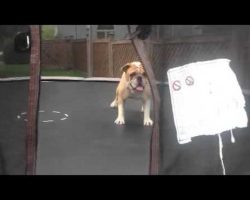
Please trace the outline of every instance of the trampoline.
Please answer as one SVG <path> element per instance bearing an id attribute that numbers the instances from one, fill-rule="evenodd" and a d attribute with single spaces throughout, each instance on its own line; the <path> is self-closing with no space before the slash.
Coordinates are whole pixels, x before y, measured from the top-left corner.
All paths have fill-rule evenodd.
<path id="1" fill-rule="evenodd" d="M 113 56 L 121 59 L 112 59 L 112 68 L 107 67 L 104 55 L 110 59 L 111 55 L 105 55 L 103 40 L 92 44 L 99 56 L 94 55 L 98 68 L 90 73 L 113 73 L 116 78 L 99 78 L 92 76 L 88 78 L 65 78 L 41 77 L 40 72 L 40 26 L 31 26 L 31 65 L 30 77 L 15 79 L 16 80 L 6 79 L 0 82 L 0 90 L 5 96 L 0 99 L 1 115 L 0 126 L 2 131 L 0 135 L 0 174 L 57 175 L 178 175 L 222 175 L 221 163 L 218 151 L 219 147 L 218 138 L 214 136 L 196 136 L 191 143 L 180 145 L 177 140 L 168 82 L 166 73 L 169 68 L 183 65 L 187 63 L 222 58 L 231 58 L 234 72 L 235 72 L 243 89 L 246 105 L 245 109 L 249 119 L 250 116 L 250 94 L 248 84 L 249 78 L 243 72 L 243 64 L 238 61 L 241 32 L 237 27 L 233 32 L 229 42 L 228 37 L 209 38 L 201 39 L 173 40 L 169 41 L 164 38 L 164 26 L 158 28 L 158 32 L 153 28 L 147 25 L 140 25 L 132 33 L 129 27 L 127 37 L 131 42 L 117 41 L 106 49 L 113 49 Z M 110 107 L 119 80 L 117 66 L 121 66 L 129 60 L 139 59 L 143 63 L 148 76 L 152 91 L 153 104 L 151 110 L 151 116 L 154 121 L 153 127 L 143 126 L 143 115 L 141 111 L 141 103 L 133 99 L 128 99 L 125 105 L 126 125 L 116 125 L 114 121 L 117 115 L 117 110 Z M 249 127 L 234 130 L 236 143 L 231 143 L 229 134 L 222 134 L 224 158 L 227 174 L 250 174 L 250 162 L 248 154 L 250 148 L 248 144 L 250 140 Z M 157 41 L 147 38 L 155 31 L 159 37 Z M 119 49 L 117 45 L 122 45 Z M 87 52 L 91 49 L 86 48 Z"/>

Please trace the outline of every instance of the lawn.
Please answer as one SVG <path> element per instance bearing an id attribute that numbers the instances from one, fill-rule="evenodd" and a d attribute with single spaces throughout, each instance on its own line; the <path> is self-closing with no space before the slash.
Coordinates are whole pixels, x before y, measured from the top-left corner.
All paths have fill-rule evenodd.
<path id="1" fill-rule="evenodd" d="M 0 78 L 12 77 L 29 76 L 29 65 L 22 64 L 18 65 L 9 65 L 1 64 L 0 67 Z"/>
<path id="2" fill-rule="evenodd" d="M 65 76 L 80 77 L 86 77 L 86 73 L 84 73 L 78 70 L 71 70 L 55 69 L 42 69 L 41 71 L 41 75 L 44 76 Z"/>
<path id="3" fill-rule="evenodd" d="M 10 65 L 0 64 L 0 78 L 14 77 L 18 77 L 29 76 L 29 65 L 24 64 Z M 86 77 L 86 74 L 78 70 L 72 70 L 54 69 L 46 69 L 42 68 L 41 71 L 41 75 L 44 76 L 63 76 L 82 77 Z"/>

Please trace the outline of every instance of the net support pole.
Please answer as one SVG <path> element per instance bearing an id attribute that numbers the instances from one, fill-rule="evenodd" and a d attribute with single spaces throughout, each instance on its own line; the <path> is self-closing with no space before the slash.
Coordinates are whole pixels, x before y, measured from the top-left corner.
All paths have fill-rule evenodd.
<path id="1" fill-rule="evenodd" d="M 153 103 L 153 110 L 154 122 L 152 130 L 151 138 L 150 143 L 150 153 L 149 170 L 149 174 L 152 175 L 157 175 L 159 172 L 160 157 L 159 146 L 159 115 L 160 97 L 158 89 L 156 83 L 156 81 L 154 73 L 152 69 L 152 66 L 143 40 L 138 39 L 137 37 L 133 37 L 132 39 L 132 43 L 138 54 L 148 76 L 149 81 L 152 93 Z M 129 33 L 131 36 L 131 30 L 129 24 L 128 27 Z"/>
<path id="2" fill-rule="evenodd" d="M 87 63 L 88 77 L 93 77 L 93 46 L 92 31 L 92 25 L 88 25 L 88 31 L 87 46 Z"/>
<path id="3" fill-rule="evenodd" d="M 31 44 L 30 67 L 30 78 L 28 92 L 29 96 L 28 97 L 28 101 L 27 124 L 26 147 L 26 175 L 34 175 L 36 170 L 37 145 L 37 128 L 38 110 L 39 102 L 40 80 L 40 55 L 41 49 L 40 51 L 41 46 L 40 41 L 41 43 L 41 27 L 38 25 L 32 25 L 30 26 L 31 30 Z"/>

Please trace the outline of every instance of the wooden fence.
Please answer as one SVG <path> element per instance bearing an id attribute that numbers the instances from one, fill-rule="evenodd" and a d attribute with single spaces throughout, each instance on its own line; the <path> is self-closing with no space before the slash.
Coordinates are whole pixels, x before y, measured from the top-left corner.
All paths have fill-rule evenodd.
<path id="1" fill-rule="evenodd" d="M 250 67 L 248 67 L 250 63 L 249 55 L 250 53 L 249 40 L 242 45 L 236 45 L 231 36 L 213 36 L 199 37 L 195 37 L 172 41 L 147 41 L 145 42 L 157 79 L 162 80 L 166 75 L 167 69 L 193 62 L 221 58 L 233 59 L 235 61 L 232 67 L 243 84 L 249 84 Z M 140 60 L 130 40 L 113 41 L 107 40 L 97 40 L 92 42 L 92 66 L 93 76 L 98 77 L 120 77 L 121 73 L 120 68 L 129 61 Z M 87 40 L 55 40 L 53 41 L 43 41 L 42 46 L 42 67 L 49 67 L 67 69 L 77 69 L 86 72 L 88 71 L 87 44 Z"/>

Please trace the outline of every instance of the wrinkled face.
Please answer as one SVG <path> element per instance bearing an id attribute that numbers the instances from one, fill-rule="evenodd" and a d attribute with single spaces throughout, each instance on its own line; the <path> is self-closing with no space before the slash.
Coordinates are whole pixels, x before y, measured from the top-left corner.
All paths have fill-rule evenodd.
<path id="1" fill-rule="evenodd" d="M 129 83 L 129 87 L 134 91 L 139 93 L 144 91 L 145 85 L 148 84 L 147 81 L 147 76 L 145 71 L 141 63 L 139 62 L 133 62 L 126 64 L 122 69 L 126 74 L 126 79 Z"/>

